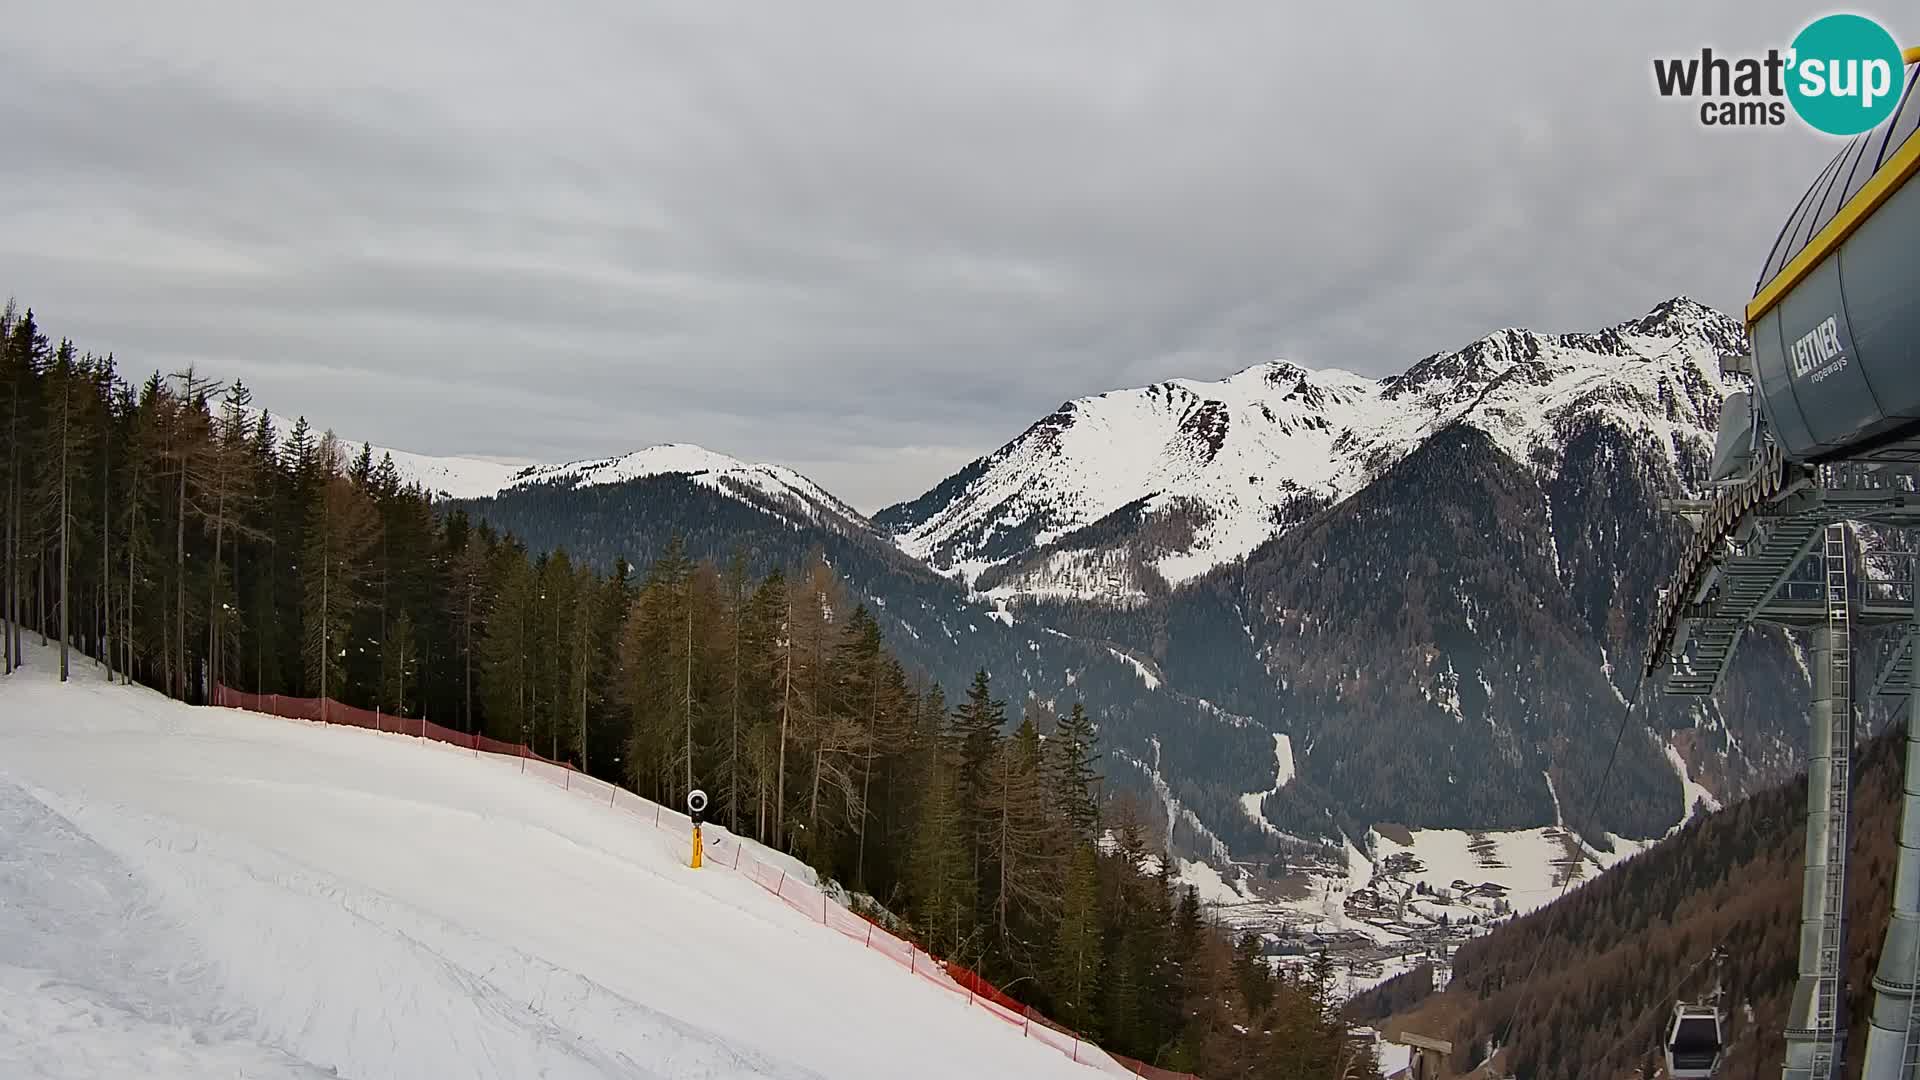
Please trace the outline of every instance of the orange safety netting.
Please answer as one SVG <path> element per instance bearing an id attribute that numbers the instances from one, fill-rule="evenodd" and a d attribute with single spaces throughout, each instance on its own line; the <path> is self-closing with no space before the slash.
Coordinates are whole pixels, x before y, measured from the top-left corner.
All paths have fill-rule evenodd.
<path id="1" fill-rule="evenodd" d="M 1100 1050 L 1097 1045 L 1034 1011 L 963 965 L 938 961 L 924 950 L 836 901 L 822 889 L 750 854 L 738 839 L 715 827 L 712 835 L 704 839 L 704 865 L 739 872 L 808 918 L 895 961 L 910 972 L 984 1010 L 1033 1039 L 1104 1072 L 1166 1080 L 1200 1080 L 1191 1074 L 1170 1071 Z M 408 718 L 345 705 L 332 700 L 246 693 L 216 685 L 213 705 L 291 718 L 325 722 L 411 736 L 485 754 L 519 759 L 522 771 L 676 833 L 691 832 L 688 816 L 540 755 L 524 745 L 453 730 L 420 718 Z"/>

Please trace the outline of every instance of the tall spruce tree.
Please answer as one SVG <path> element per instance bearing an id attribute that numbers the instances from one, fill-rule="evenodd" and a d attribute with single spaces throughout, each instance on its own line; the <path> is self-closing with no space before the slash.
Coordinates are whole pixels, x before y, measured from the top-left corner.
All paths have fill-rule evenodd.
<path id="1" fill-rule="evenodd" d="M 318 454 L 319 485 L 307 513 L 306 546 L 302 559 L 305 588 L 304 621 L 307 674 L 322 700 L 337 694 L 344 697 L 350 631 L 355 615 L 364 600 L 360 590 L 367 573 L 366 554 L 377 540 L 378 518 L 366 496 L 339 472 L 340 447 L 330 433 L 320 443 Z"/>
<path id="2" fill-rule="evenodd" d="M 1081 703 L 1076 702 L 1065 716 L 1061 717 L 1048 744 L 1047 778 L 1053 790 L 1056 808 L 1076 837 L 1085 843 L 1095 839 L 1099 816 L 1096 794 L 1100 778 L 1095 766 L 1100 757 L 1096 747 L 1097 739 L 1092 720 Z"/>
<path id="3" fill-rule="evenodd" d="M 1100 977 L 1104 959 L 1104 938 L 1100 904 L 1100 886 L 1097 853 L 1090 843 L 1075 847 L 1061 897 L 1061 911 L 1053 943 L 1051 979 L 1058 1019 L 1076 1031 L 1095 1031 L 1099 1022 Z"/>

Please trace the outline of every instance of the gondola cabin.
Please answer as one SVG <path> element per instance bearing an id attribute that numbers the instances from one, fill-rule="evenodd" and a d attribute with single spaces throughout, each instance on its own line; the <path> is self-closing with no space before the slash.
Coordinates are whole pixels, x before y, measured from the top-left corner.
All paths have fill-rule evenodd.
<path id="1" fill-rule="evenodd" d="M 1716 1007 L 1702 1005 L 1676 1004 L 1665 1051 L 1666 1073 L 1669 1080 L 1706 1080 L 1713 1075 L 1722 1053 L 1722 1024 Z"/>

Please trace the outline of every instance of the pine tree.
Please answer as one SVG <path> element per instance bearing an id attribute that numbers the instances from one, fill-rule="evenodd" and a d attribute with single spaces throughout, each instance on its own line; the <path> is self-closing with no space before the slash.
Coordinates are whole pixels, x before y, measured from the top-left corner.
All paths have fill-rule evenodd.
<path id="1" fill-rule="evenodd" d="M 1001 741 L 988 768 L 984 796 L 986 852 L 994 942 L 1002 961 L 1009 964 L 1038 953 L 1038 944 L 1050 937 L 1051 924 L 1059 905 L 1060 835 L 1050 820 L 1041 768 L 1038 734 L 1030 720 L 1025 720 L 1012 738 Z"/>
<path id="2" fill-rule="evenodd" d="M 11 539 L 14 513 L 11 491 L 17 464 L 13 459 L 14 430 L 17 423 L 17 396 L 23 383 L 16 380 L 13 370 L 13 332 L 18 318 L 16 302 L 10 297 L 0 309 L 0 393 L 5 395 L 8 412 L 8 445 L 5 456 L 0 458 L 0 522 L 0 569 L 0 653 L 1 671 L 10 674 L 16 667 L 13 628 Z"/>
<path id="3" fill-rule="evenodd" d="M 465 516 L 457 513 L 448 526 L 457 529 L 461 540 L 454 547 L 450 560 L 448 601 L 460 658 L 461 712 L 463 729 L 471 733 L 477 730 L 474 719 L 474 664 L 479 638 L 484 628 L 490 595 L 487 585 L 490 559 L 484 534 L 467 529 Z"/>
<path id="4" fill-rule="evenodd" d="M 246 516 L 255 495 L 249 460 L 247 409 L 251 401 L 251 392 L 237 380 L 225 391 L 218 419 L 209 437 L 202 469 L 207 484 L 201 500 L 206 526 L 211 529 L 213 549 L 208 578 L 207 656 L 210 681 L 217 683 L 225 679 L 222 648 L 226 613 L 234 607 L 226 601 L 238 586 L 238 575 L 224 577 L 223 544 L 231 539 L 236 560 L 241 542 L 262 535 L 251 527 Z"/>
<path id="5" fill-rule="evenodd" d="M 692 716 L 690 579 L 693 567 L 676 536 L 648 569 L 630 615 L 622 650 L 623 688 L 632 711 L 628 751 L 629 774 L 635 786 L 671 804 L 691 761 L 686 755 Z"/>
<path id="6" fill-rule="evenodd" d="M 400 717 L 411 716 L 408 706 L 410 693 L 416 684 L 416 671 L 418 660 L 414 626 L 410 612 L 401 610 L 383 643 L 385 658 L 382 668 L 387 680 L 381 695 L 382 707 Z"/>
<path id="7" fill-rule="evenodd" d="M 962 949 L 972 934 L 977 899 L 966 822 L 959 802 L 957 761 L 943 744 L 946 740 L 937 738 L 927 754 L 920 806 L 910 856 L 910 878 L 913 907 L 928 947 L 937 953 L 948 956 Z"/>
<path id="8" fill-rule="evenodd" d="M 109 683 L 115 678 L 114 647 L 113 643 L 112 518 L 113 497 L 112 484 L 114 458 L 122 450 L 113 437 L 118 424 L 119 382 L 112 357 L 108 355 L 94 369 L 96 399 L 100 407 L 98 469 L 100 484 L 98 491 L 99 506 L 100 574 L 97 584 L 96 664 L 105 664 Z"/>
<path id="9" fill-rule="evenodd" d="M 1262 956 L 1259 934 L 1251 929 L 1243 932 L 1237 942 L 1234 957 L 1234 975 L 1240 992 L 1249 1012 L 1255 1016 L 1263 1014 L 1271 1004 L 1274 994 L 1272 973 Z"/>
<path id="10" fill-rule="evenodd" d="M 484 705 L 484 728 L 491 737 L 524 744 L 531 738 L 531 651 L 534 633 L 535 588 L 532 570 L 524 550 L 514 543 L 502 542 L 493 549 L 488 575 L 490 597 L 485 635 L 480 645 L 481 661 L 480 687 Z"/>
<path id="11" fill-rule="evenodd" d="M 319 487 L 307 516 L 306 549 L 301 559 L 305 580 L 305 627 L 307 674 L 323 699 L 344 691 L 348 637 L 356 611 L 364 601 L 359 589 L 367 574 L 365 555 L 377 538 L 377 516 L 364 494 L 338 473 L 339 446 L 329 433 L 319 445 Z"/>
<path id="12" fill-rule="evenodd" d="M 191 693 L 193 669 L 188 650 L 189 631 L 187 598 L 189 587 L 187 528 L 189 517 L 204 517 L 210 510 L 196 502 L 210 485 L 209 468 L 214 445 L 211 415 L 208 408 L 208 394 L 215 384 L 190 367 L 172 376 L 179 385 L 176 406 L 167 417 L 164 459 L 169 463 L 176 489 L 174 493 L 174 558 L 171 589 L 172 633 L 169 660 L 174 696 L 185 701 Z"/>
<path id="13" fill-rule="evenodd" d="M 1101 778 L 1094 767 L 1099 758 L 1093 724 L 1081 703 L 1076 702 L 1066 716 L 1061 717 L 1049 742 L 1048 779 L 1053 788 L 1056 808 L 1078 840 L 1089 842 L 1095 839 L 1099 816 L 1095 792 Z"/>
<path id="14" fill-rule="evenodd" d="M 804 822 L 791 822 L 796 831 L 810 833 L 803 844 L 788 843 L 819 865 L 829 857 L 828 819 L 822 814 L 833 794 L 849 799 L 856 788 L 847 758 L 857 747 L 858 729 L 838 706 L 831 656 L 837 639 L 835 623 L 847 617 L 847 602 L 842 585 L 817 550 L 809 555 L 806 572 L 795 580 L 788 612 L 782 746 L 800 751 L 801 773 Z"/>
<path id="15" fill-rule="evenodd" d="M 34 467 L 33 442 L 40 387 L 39 378 L 50 356 L 48 338 L 40 331 L 30 308 L 25 314 L 8 320 L 9 333 L 5 343 L 3 381 L 6 394 L 7 533 L 5 538 L 6 614 L 10 665 L 17 666 L 23 662 L 21 629 L 26 617 L 26 583 L 21 550 L 23 542 L 32 543 L 26 492 Z"/>
<path id="16" fill-rule="evenodd" d="M 594 656 L 590 695 L 587 742 L 582 767 L 605 779 L 617 779 L 624 774 L 622 758 L 631 724 L 631 707 L 620 679 L 623 632 L 634 602 L 630 568 L 624 559 L 616 559 L 612 572 L 600 588 L 596 601 L 591 647 Z"/>
<path id="17" fill-rule="evenodd" d="M 42 489 L 36 494 L 39 520 L 48 523 L 49 538 L 57 544 L 57 604 L 59 615 L 59 674 L 62 681 L 69 679 L 73 597 L 70 586 L 73 555 L 83 523 L 75 505 L 76 487 L 86 468 L 85 457 L 93 440 L 94 385 L 71 341 L 62 340 L 44 374 L 43 445 L 38 456 L 43 463 Z"/>
<path id="18" fill-rule="evenodd" d="M 789 720 L 791 639 L 786 633 L 791 595 L 782 572 L 777 568 L 755 588 L 749 607 L 745 672 L 751 679 L 754 718 L 747 727 L 748 766 L 752 773 L 756 805 L 754 836 L 766 842 L 781 836 L 779 805 L 783 794 L 784 728 Z"/>
<path id="19" fill-rule="evenodd" d="M 722 794 L 728 828 L 738 834 L 743 768 L 743 695 L 749 690 L 751 681 L 747 673 L 747 638 L 750 620 L 745 553 L 736 550 L 729 561 L 724 586 L 726 605 L 723 616 L 726 627 L 725 677 L 722 681 L 723 706 L 728 728 L 726 747 L 722 760 Z"/>
<path id="20" fill-rule="evenodd" d="M 991 697 L 990 675 L 982 668 L 976 672 L 966 698 L 953 712 L 953 726 L 959 758 L 957 779 L 961 812 L 970 835 L 969 850 L 973 877 L 984 881 L 986 871 L 987 789 L 992 761 L 1005 719 L 1005 704 Z"/>
<path id="21" fill-rule="evenodd" d="M 1076 1031 L 1091 1031 L 1098 1027 L 1099 978 L 1104 956 L 1097 856 L 1091 844 L 1076 846 L 1062 895 L 1060 919 L 1055 934 L 1050 977 L 1059 1020 Z"/>
<path id="22" fill-rule="evenodd" d="M 577 726 L 571 722 L 578 698 L 574 684 L 578 661 L 574 655 L 579 636 L 573 623 L 579 618 L 574 569 L 568 554 L 563 550 L 551 553 L 539 568 L 538 599 L 540 610 L 537 643 L 541 689 L 538 699 L 546 704 L 543 726 L 549 759 L 558 760 L 575 750 Z"/>

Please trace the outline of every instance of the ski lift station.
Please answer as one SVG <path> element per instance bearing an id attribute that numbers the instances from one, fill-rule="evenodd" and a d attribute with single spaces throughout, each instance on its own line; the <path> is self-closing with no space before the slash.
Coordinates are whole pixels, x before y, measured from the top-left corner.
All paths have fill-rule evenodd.
<path id="1" fill-rule="evenodd" d="M 1910 69 L 1903 103 L 1885 123 L 1848 141 L 1789 213 L 1768 257 L 1746 313 L 1750 353 L 1723 359 L 1725 370 L 1747 376 L 1750 387 L 1728 397 L 1710 473 L 1711 497 L 1676 507 L 1696 527 L 1670 582 L 1656 601 L 1645 671 L 1671 695 L 1715 694 L 1744 635 L 1757 623 L 1787 627 L 1806 635 L 1812 680 L 1805 860 L 1796 988 L 1786 1029 L 1785 1080 L 1828 1080 L 1845 1074 L 1848 1047 L 1846 898 L 1851 775 L 1857 697 L 1874 694 L 1905 697 L 1908 721 L 1898 862 L 1860 1074 L 1866 1080 L 1905 1080 L 1920 1071 L 1920 696 L 1920 667 L 1912 660 L 1920 619 L 1913 555 L 1892 578 L 1860 574 L 1860 528 L 1875 530 L 1883 549 L 1920 552 L 1920 308 L 1920 95 Z M 1667 1073 L 1677 1079 L 1711 1077 L 1722 1057 L 1722 1015 L 1716 1006 L 1679 1003 L 1667 1032 Z"/>

